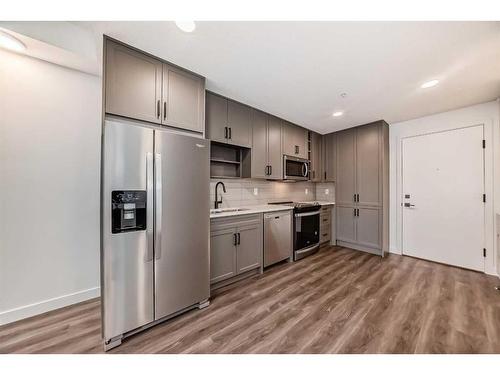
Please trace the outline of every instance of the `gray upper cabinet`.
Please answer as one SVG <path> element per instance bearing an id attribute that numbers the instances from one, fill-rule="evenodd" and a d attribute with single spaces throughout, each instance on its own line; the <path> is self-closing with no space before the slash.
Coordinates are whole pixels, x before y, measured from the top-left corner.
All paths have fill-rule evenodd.
<path id="1" fill-rule="evenodd" d="M 314 182 L 321 182 L 323 179 L 323 137 L 319 134 L 311 131 L 311 149 L 310 172 L 310 180 Z"/>
<path id="2" fill-rule="evenodd" d="M 163 82 L 162 99 L 163 103 L 162 116 L 162 124 L 181 128 L 203 133 L 205 120 L 204 118 L 205 112 L 204 108 L 205 104 L 205 98 L 204 79 L 167 64 L 163 64 Z"/>
<path id="3" fill-rule="evenodd" d="M 356 152 L 356 129 L 352 128 L 336 133 L 336 140 L 337 154 L 336 161 L 337 179 L 335 188 L 336 202 L 339 205 L 354 205 L 356 164 L 355 160 Z"/>
<path id="4" fill-rule="evenodd" d="M 206 96 L 206 137 L 213 141 L 222 142 L 226 143 L 228 135 L 227 119 L 228 109 L 228 100 L 225 98 L 207 91 Z"/>
<path id="5" fill-rule="evenodd" d="M 323 136 L 323 146 L 324 150 L 323 154 L 324 166 L 323 175 L 322 177 L 323 181 L 332 182 L 336 181 L 336 167 L 337 133 L 332 133 L 327 135 Z"/>
<path id="6" fill-rule="evenodd" d="M 356 189 L 358 204 L 366 206 L 381 206 L 381 186 L 378 180 L 382 178 L 381 173 L 382 135 L 381 128 L 378 124 L 372 124 L 357 128 L 356 141 Z"/>
<path id="7" fill-rule="evenodd" d="M 252 141 L 251 164 L 251 178 L 268 178 L 269 171 L 268 154 L 268 115 L 262 112 L 253 109 L 252 118 Z"/>
<path id="8" fill-rule="evenodd" d="M 227 124 L 229 128 L 228 143 L 236 145 L 250 148 L 252 144 L 251 112 L 251 108 L 240 103 L 228 99 L 228 105 Z"/>
<path id="9" fill-rule="evenodd" d="M 250 107 L 210 92 L 206 93 L 206 117 L 207 137 L 213 141 L 221 142 L 249 148 L 252 146 L 252 110 Z"/>
<path id="10" fill-rule="evenodd" d="M 298 126 L 284 120 L 283 131 L 283 154 L 294 156 L 301 158 L 308 159 L 308 151 L 307 147 L 308 137 L 308 130 Z"/>
<path id="11" fill-rule="evenodd" d="M 105 88 L 105 112 L 107 113 L 198 132 L 202 133 L 204 129 L 205 115 L 205 79 L 202 77 L 135 50 L 122 44 L 106 40 Z"/>
<path id="12" fill-rule="evenodd" d="M 252 157 L 251 174 L 252 178 L 282 179 L 282 164 L 281 141 L 281 120 L 257 110 L 252 110 Z"/>
<path id="13" fill-rule="evenodd" d="M 108 41 L 106 51 L 105 88 L 105 112 L 112 114 L 161 124 L 161 108 L 162 62 L 120 44 Z"/>

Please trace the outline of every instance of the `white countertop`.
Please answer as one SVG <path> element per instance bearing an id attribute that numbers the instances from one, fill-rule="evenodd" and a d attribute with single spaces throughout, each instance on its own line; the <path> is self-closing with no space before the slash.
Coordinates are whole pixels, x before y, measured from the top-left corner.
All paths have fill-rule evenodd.
<path id="1" fill-rule="evenodd" d="M 214 219 L 219 218 L 251 214 L 273 212 L 287 210 L 291 210 L 294 208 L 290 206 L 280 205 L 254 205 L 252 206 L 246 206 L 236 207 L 234 208 L 245 209 L 240 211 L 233 211 L 216 213 L 210 214 L 210 219 Z M 227 208 L 230 209 L 232 208 Z"/>
<path id="2" fill-rule="evenodd" d="M 302 201 L 298 203 L 313 203 L 317 202 L 318 203 L 322 206 L 331 205 L 335 205 L 335 202 L 325 201 Z"/>

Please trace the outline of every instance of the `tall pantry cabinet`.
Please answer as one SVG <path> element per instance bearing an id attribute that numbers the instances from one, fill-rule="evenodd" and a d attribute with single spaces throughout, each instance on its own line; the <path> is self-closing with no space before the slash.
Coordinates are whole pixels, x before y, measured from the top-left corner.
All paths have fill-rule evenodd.
<path id="1" fill-rule="evenodd" d="M 368 124 L 336 133 L 336 210 L 337 244 L 381 255 L 388 251 L 389 231 L 389 145 L 388 138 L 389 130 L 388 125 L 384 120 Z"/>

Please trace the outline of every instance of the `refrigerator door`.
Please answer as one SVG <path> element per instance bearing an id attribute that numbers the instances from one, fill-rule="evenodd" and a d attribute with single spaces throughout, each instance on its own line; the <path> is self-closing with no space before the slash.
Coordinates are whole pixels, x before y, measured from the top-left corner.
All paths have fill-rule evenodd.
<path id="1" fill-rule="evenodd" d="M 155 203 L 156 213 L 155 238 L 155 320 L 165 317 L 209 298 L 209 179 L 209 164 L 210 144 L 208 140 L 176 134 L 165 131 L 155 131 L 155 182 L 156 186 Z"/>
<path id="2" fill-rule="evenodd" d="M 143 127 L 131 125 L 115 121 L 106 121 L 104 127 L 102 190 L 101 251 L 101 281 L 104 339 L 108 340 L 129 331 L 153 321 L 154 317 L 153 304 L 153 147 L 153 130 Z M 123 225 L 124 231 L 116 232 L 117 218 L 112 216 L 112 206 L 115 213 L 117 205 L 112 203 L 112 197 L 116 198 L 120 191 L 138 192 L 138 197 L 145 198 L 146 210 L 142 201 L 142 213 L 146 212 L 146 225 L 131 227 L 129 218 L 134 216 L 134 203 L 121 204 L 127 208 L 122 217 L 128 223 Z M 115 225 L 112 229 L 112 220 Z"/>

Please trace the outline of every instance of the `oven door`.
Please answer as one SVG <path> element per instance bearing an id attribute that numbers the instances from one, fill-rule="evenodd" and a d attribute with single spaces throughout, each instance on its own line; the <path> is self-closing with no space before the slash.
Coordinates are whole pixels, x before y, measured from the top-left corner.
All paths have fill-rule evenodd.
<path id="1" fill-rule="evenodd" d="M 294 250 L 296 260 L 298 254 L 308 255 L 309 252 L 316 250 L 319 245 L 319 232 L 320 214 L 318 209 L 312 211 L 294 213 Z M 304 256 L 299 256 L 299 259 Z"/>
<path id="2" fill-rule="evenodd" d="M 306 159 L 298 158 L 286 155 L 284 155 L 284 180 L 308 180 L 309 168 L 309 161 Z"/>

